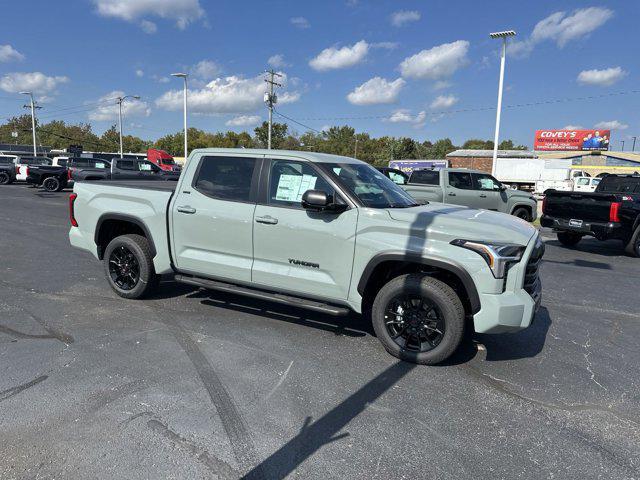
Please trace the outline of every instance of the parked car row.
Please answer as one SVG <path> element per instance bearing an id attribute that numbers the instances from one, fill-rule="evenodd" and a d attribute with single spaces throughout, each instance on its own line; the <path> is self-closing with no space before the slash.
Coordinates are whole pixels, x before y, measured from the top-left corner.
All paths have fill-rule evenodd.
<path id="1" fill-rule="evenodd" d="M 116 179 L 129 180 L 177 180 L 180 174 L 180 169 L 163 169 L 153 162 L 144 159 L 116 158 L 108 160 L 78 157 L 55 157 L 51 159 L 44 157 L 21 157 L 4 155 L 0 157 L 0 185 L 23 181 L 27 183 L 53 192 L 62 190 L 73 185 L 74 181 L 79 180 L 91 181 Z"/>

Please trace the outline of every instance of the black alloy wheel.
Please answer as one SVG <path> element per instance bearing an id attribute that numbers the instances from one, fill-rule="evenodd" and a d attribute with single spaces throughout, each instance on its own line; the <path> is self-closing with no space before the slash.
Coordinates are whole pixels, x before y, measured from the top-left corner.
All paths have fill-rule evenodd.
<path id="1" fill-rule="evenodd" d="M 390 337 L 401 349 L 421 353 L 432 350 L 439 345 L 445 334 L 445 323 L 442 313 L 436 305 L 427 299 L 415 294 L 401 294 L 392 298 L 388 303 L 385 309 L 385 326 Z"/>
<path id="2" fill-rule="evenodd" d="M 114 284 L 119 288 L 126 291 L 131 290 L 136 287 L 140 279 L 140 266 L 133 252 L 122 244 L 113 250 L 109 258 L 109 274 Z"/>
<path id="3" fill-rule="evenodd" d="M 5 185 L 10 183 L 10 177 L 8 173 L 4 172 L 0 172 L 0 185 Z"/>

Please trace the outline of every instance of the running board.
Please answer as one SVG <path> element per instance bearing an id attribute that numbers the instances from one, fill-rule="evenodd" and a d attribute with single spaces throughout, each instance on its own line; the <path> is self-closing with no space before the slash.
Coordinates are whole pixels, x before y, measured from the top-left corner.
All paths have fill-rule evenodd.
<path id="1" fill-rule="evenodd" d="M 177 282 L 200 287 L 254 298 L 306 309 L 335 316 L 340 316 L 347 315 L 350 310 L 345 307 L 336 306 L 299 297 L 269 292 L 208 279 L 179 274 L 174 277 Z"/>

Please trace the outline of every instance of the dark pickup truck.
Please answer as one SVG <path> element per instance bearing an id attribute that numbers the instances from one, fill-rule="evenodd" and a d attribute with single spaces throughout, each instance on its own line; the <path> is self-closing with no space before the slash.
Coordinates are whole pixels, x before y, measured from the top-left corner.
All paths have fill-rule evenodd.
<path id="1" fill-rule="evenodd" d="M 11 183 L 16 180 L 16 163 L 15 165 L 16 156 L 0 155 L 0 185 L 6 185 Z"/>
<path id="2" fill-rule="evenodd" d="M 37 186 L 41 186 L 44 190 L 52 192 L 58 192 L 69 186 L 72 186 L 72 182 L 69 181 L 67 167 L 62 165 L 43 165 L 30 167 L 27 172 L 26 183 Z"/>
<path id="3" fill-rule="evenodd" d="M 78 181 L 105 180 L 144 180 L 148 179 L 161 180 L 176 180 L 180 177 L 180 172 L 164 171 L 159 167 L 148 160 L 120 158 L 114 158 L 110 161 L 105 161 L 92 159 L 93 164 L 85 168 L 81 167 L 76 163 L 69 165 L 69 178 Z"/>
<path id="4" fill-rule="evenodd" d="M 541 218 L 541 226 L 553 228 L 557 233 L 558 239 L 563 245 L 574 246 L 586 235 L 593 236 L 600 240 L 616 239 L 622 241 L 625 248 L 625 252 L 640 258 L 640 175 L 608 175 L 603 178 L 594 192 L 568 192 L 552 190 L 546 191 L 543 203 L 543 214 Z"/>

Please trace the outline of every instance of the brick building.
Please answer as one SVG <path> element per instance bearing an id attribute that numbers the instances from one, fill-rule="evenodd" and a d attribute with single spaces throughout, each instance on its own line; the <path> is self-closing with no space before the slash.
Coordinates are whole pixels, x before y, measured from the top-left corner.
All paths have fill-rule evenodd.
<path id="1" fill-rule="evenodd" d="M 450 168 L 464 168 L 480 170 L 489 173 L 492 171 L 492 164 L 493 150 L 458 149 L 446 155 Z M 498 150 L 498 158 L 510 158 L 514 159 L 523 158 L 537 158 L 534 152 L 526 150 Z"/>

